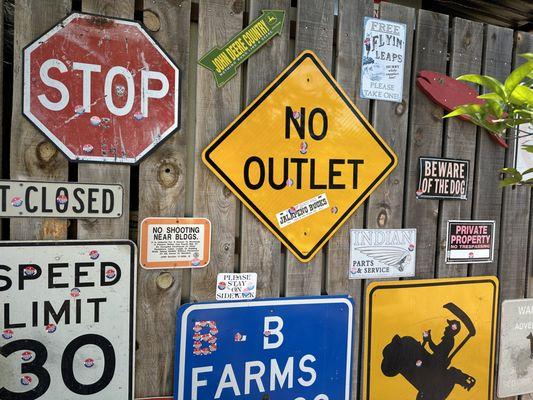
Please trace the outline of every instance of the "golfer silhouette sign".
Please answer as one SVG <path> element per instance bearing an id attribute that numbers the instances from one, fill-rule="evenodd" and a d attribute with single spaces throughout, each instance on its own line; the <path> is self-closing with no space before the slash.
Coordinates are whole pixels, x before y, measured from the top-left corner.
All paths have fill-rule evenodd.
<path id="1" fill-rule="evenodd" d="M 366 370 L 364 400 L 386 400 L 398 399 L 398 393 L 403 393 L 405 399 L 421 400 L 472 399 L 487 400 L 492 398 L 493 385 L 492 376 L 494 357 L 494 340 L 497 303 L 497 280 L 493 278 L 465 278 L 424 281 L 381 282 L 370 286 L 367 293 L 367 310 L 365 354 Z"/>

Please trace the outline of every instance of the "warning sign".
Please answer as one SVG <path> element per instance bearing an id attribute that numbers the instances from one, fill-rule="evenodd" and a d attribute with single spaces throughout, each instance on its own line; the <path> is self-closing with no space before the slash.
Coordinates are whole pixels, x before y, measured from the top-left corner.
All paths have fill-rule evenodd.
<path id="1" fill-rule="evenodd" d="M 255 299 L 256 295 L 257 281 L 257 273 L 219 273 L 217 279 L 216 300 L 250 300 Z"/>
<path id="2" fill-rule="evenodd" d="M 492 262 L 493 260 L 495 221 L 460 221 L 454 220 L 448 222 L 446 252 L 446 263 L 454 264 L 465 263 L 479 263 Z"/>
<path id="3" fill-rule="evenodd" d="M 466 200 L 467 196 L 469 169 L 469 160 L 458 160 L 428 157 L 420 157 L 418 189 L 416 195 L 418 199 L 455 199 Z"/>
<path id="4" fill-rule="evenodd" d="M 203 161 L 300 261 L 309 261 L 346 220 L 387 176 L 396 165 L 396 157 L 392 151 L 356 108 L 314 53 L 305 50 L 204 150 Z"/>
<path id="5" fill-rule="evenodd" d="M 367 289 L 363 400 L 398 400 L 398 393 L 402 394 L 402 399 L 463 400 L 492 400 L 498 297 L 498 281 L 496 277 L 476 277 L 472 278 L 375 282 Z"/>
<path id="6" fill-rule="evenodd" d="M 522 299 L 518 300 L 507 300 L 502 303 L 500 349 L 499 356 L 498 389 L 498 397 L 502 398 L 520 395 L 524 394 L 533 393 L 533 299 Z"/>
<path id="7" fill-rule="evenodd" d="M 142 221 L 140 239 L 140 262 L 141 266 L 148 269 L 157 268 L 200 268 L 208 265 L 210 258 L 210 247 L 211 227 L 210 220 L 203 218 L 147 218 Z"/>

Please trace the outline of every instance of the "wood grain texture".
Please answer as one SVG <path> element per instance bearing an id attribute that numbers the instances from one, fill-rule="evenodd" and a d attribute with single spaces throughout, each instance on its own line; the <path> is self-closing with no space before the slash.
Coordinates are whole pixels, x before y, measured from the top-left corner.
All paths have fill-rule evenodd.
<path id="1" fill-rule="evenodd" d="M 257 297 L 278 297 L 280 293 L 280 276 L 282 269 L 281 245 L 279 241 L 247 208 L 243 206 L 241 215 L 240 268 L 241 272 L 257 272 Z M 254 20 L 261 14 L 261 10 L 272 9 L 285 11 L 285 19 L 282 34 L 273 38 L 248 60 L 246 83 L 246 105 L 254 100 L 261 91 L 285 68 L 288 63 L 290 20 L 290 0 L 252 0 L 250 4 L 249 17 L 250 21 Z"/>
<path id="2" fill-rule="evenodd" d="M 476 154 L 475 179 L 473 197 L 473 218 L 480 220 L 496 220 L 496 231 L 494 255 L 494 261 L 490 263 L 473 264 L 470 269 L 470 274 L 474 276 L 481 275 L 497 275 L 499 243 L 500 239 L 502 195 L 502 190 L 499 186 L 500 177 L 499 170 L 504 167 L 505 157 L 505 149 L 495 144 L 484 129 L 479 129 Z M 501 81 L 505 79 L 511 70 L 513 43 L 513 33 L 510 29 L 487 25 L 485 29 L 484 54 L 482 69 L 483 74 L 492 76 Z"/>
<path id="3" fill-rule="evenodd" d="M 212 244 L 210 265 L 206 268 L 192 271 L 190 301 L 213 300 L 215 296 L 216 280 L 218 272 L 233 272 L 235 259 L 235 236 L 236 198 L 201 161 L 201 152 L 239 113 L 240 108 L 241 68 L 237 69 L 237 75 L 221 88 L 217 88 L 212 72 L 198 65 L 197 72 L 195 153 L 194 200 L 194 217 L 208 217 L 212 225 Z M 222 46 L 243 28 L 244 1 L 205 0 L 199 4 L 198 38 L 198 54 L 200 58 L 215 46 Z"/>
<path id="4" fill-rule="evenodd" d="M 4 105 L 3 98 L 3 85 L 4 77 L 3 73 L 4 57 L 3 46 L 4 48 L 4 9 L 5 5 L 3 0 L 0 3 L 0 42 L 2 45 L 0 48 L 0 93 L 2 93 L 2 96 L 0 96 L 0 110 L 3 110 Z M 4 115 L 3 111 L 0 115 L 0 178 L 6 178 L 3 174 L 8 171 L 4 171 L 3 158 L 3 150 L 4 140 L 3 123 Z M 8 238 L 4 237 L 3 226 L 7 221 L 3 219 L 0 219 L 0 240 Z"/>
<path id="5" fill-rule="evenodd" d="M 524 297 L 527 274 L 528 239 L 531 233 L 529 224 L 530 216 L 531 186 L 523 186 L 507 187 L 503 189 L 503 198 L 500 237 L 500 246 L 498 264 L 498 274 L 500 281 L 500 295 L 503 300 Z M 515 36 L 514 66 L 518 67 L 525 60 L 518 55 L 520 54 L 533 52 L 533 35 L 520 32 Z M 509 148 L 506 153 L 506 167 L 514 167 L 515 140 L 508 140 Z M 510 135 L 515 136 L 514 131 Z"/>
<path id="6" fill-rule="evenodd" d="M 415 13 L 413 9 L 388 3 L 383 3 L 381 9 L 381 19 L 390 20 L 406 24 L 406 39 L 402 103 L 383 101 L 374 101 L 372 125 L 394 151 L 398 158 L 398 164 L 388 177 L 371 195 L 368 202 L 367 214 L 368 228 L 402 228 L 403 210 L 402 206 L 404 193 L 405 171 L 409 107 L 411 79 L 411 71 L 412 49 Z"/>
<path id="7" fill-rule="evenodd" d="M 364 206 L 361 206 L 339 229 L 325 247 L 327 255 L 326 264 L 326 293 L 330 295 L 341 294 L 348 294 L 354 298 L 354 327 L 352 360 L 352 400 L 358 399 L 360 353 L 360 344 L 362 308 L 361 298 L 362 280 L 348 280 L 349 252 L 349 230 L 363 227 Z M 361 55 L 362 47 L 361 42 L 364 17 L 371 14 L 373 7 L 372 1 L 366 0 L 339 0 L 339 7 L 337 37 L 337 44 L 335 58 L 335 77 L 337 81 L 347 94 L 356 104 L 363 114 L 368 117 L 369 101 L 359 98 L 359 87 L 361 67 Z"/>
<path id="8" fill-rule="evenodd" d="M 419 156 L 441 156 L 442 147 L 443 124 L 442 120 L 443 110 L 428 99 L 425 94 L 416 87 L 416 79 L 413 79 L 411 85 L 411 111 L 409 125 L 408 154 L 409 154 L 404 201 L 405 227 L 410 228 L 417 228 L 417 249 L 416 276 L 420 278 L 434 278 L 435 253 L 439 204 L 439 200 L 417 200 L 415 194 L 418 184 L 418 172 Z M 422 70 L 429 70 L 446 74 L 447 61 L 446 57 L 448 46 L 448 16 L 423 10 L 418 13 L 416 36 L 414 51 L 413 75 Z"/>
<path id="9" fill-rule="evenodd" d="M 471 219 L 473 179 L 474 175 L 476 148 L 476 135 L 477 129 L 475 125 L 457 118 L 447 119 L 445 124 L 443 157 L 450 158 L 469 160 L 470 164 L 467 193 L 467 200 L 445 200 L 441 201 L 439 217 L 439 228 L 436 246 L 436 277 L 455 277 L 468 276 L 468 264 L 445 264 L 447 225 L 447 220 L 460 219 L 466 220 Z M 449 71 L 448 75 L 455 78 L 461 75 L 469 73 L 479 74 L 481 70 L 483 38 L 483 24 L 458 18 L 452 20 L 452 29 Z"/>
<path id="10" fill-rule="evenodd" d="M 187 146 L 186 136 L 188 95 L 188 77 L 187 70 L 189 59 L 191 2 L 187 0 L 178 3 L 174 0 L 145 0 L 143 7 L 146 26 L 159 30 L 151 32 L 162 47 L 179 67 L 181 76 L 180 101 L 180 129 L 176 132 L 152 154 L 139 165 L 139 222 L 148 217 L 176 217 L 185 215 L 185 193 Z M 173 390 L 173 371 L 175 336 L 175 321 L 176 311 L 180 304 L 181 296 L 182 269 L 172 269 L 163 271 L 138 268 L 137 312 L 143 318 L 138 318 L 136 335 L 138 346 L 136 353 L 136 395 L 140 397 L 162 395 L 171 395 Z"/>
<path id="11" fill-rule="evenodd" d="M 71 8 L 71 0 L 46 0 L 40 1 L 22 0 L 16 2 L 14 12 L 14 48 L 12 116 L 11 123 L 10 171 L 11 179 L 34 180 L 67 181 L 68 177 L 68 162 L 65 156 L 36 128 L 22 115 L 22 56 L 23 48 L 57 23 L 69 13 Z M 11 220 L 10 231 L 10 239 L 15 240 L 34 240 L 51 239 L 58 240 L 67 238 L 67 221 L 55 219 L 21 218 Z"/>
<path id="12" fill-rule="evenodd" d="M 111 183 L 123 185 L 124 193 L 124 210 L 123 214 L 120 218 L 112 219 L 84 219 L 78 220 L 78 239 L 96 239 L 129 238 L 129 218 L 130 214 L 129 210 L 130 186 L 130 166 L 117 164 L 88 163 L 86 164 L 80 164 L 78 168 L 78 178 L 79 182 Z M 135 0 L 82 0 L 82 11 L 112 17 L 133 19 L 135 8 Z"/>
<path id="13" fill-rule="evenodd" d="M 333 50 L 334 10 L 334 2 L 330 0 L 310 0 L 298 3 L 295 51 L 296 56 L 306 49 L 313 50 L 327 68 L 331 70 Z M 323 261 L 323 252 L 319 251 L 310 262 L 304 263 L 297 260 L 291 253 L 287 251 L 286 280 L 286 288 L 285 292 L 287 296 L 308 295 L 316 295 L 321 293 L 322 285 Z"/>

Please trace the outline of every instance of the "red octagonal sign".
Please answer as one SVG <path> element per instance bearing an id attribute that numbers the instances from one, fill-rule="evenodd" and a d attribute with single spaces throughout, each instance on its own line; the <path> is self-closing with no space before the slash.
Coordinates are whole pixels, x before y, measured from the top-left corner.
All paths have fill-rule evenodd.
<path id="1" fill-rule="evenodd" d="M 24 114 L 72 160 L 126 163 L 136 163 L 176 129 L 179 123 L 179 70 L 154 40 L 138 22 L 121 20 L 92 15 L 75 13 L 71 15 L 24 49 Z"/>

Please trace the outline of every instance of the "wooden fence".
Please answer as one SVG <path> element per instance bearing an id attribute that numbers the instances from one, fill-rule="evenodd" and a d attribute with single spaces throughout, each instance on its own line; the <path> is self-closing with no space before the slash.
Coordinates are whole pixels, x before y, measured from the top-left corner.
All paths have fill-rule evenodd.
<path id="1" fill-rule="evenodd" d="M 358 96 L 363 18 L 372 14 L 372 1 L 360 0 L 218 0 L 144 0 L 14 0 L 14 40 L 12 61 L 6 56 L 3 78 L 3 137 L 0 146 L 4 178 L 19 179 L 122 183 L 127 199 L 123 216 L 113 220 L 91 220 L 19 219 L 3 222 L 2 239 L 19 240 L 113 238 L 137 238 L 136 223 L 148 216 L 207 216 L 213 224 L 212 262 L 205 270 L 151 271 L 138 268 L 136 391 L 137 396 L 172 394 L 176 308 L 183 302 L 213 300 L 217 272 L 258 272 L 258 297 L 330 294 L 350 294 L 355 300 L 354 399 L 358 398 L 359 384 L 365 281 L 348 280 L 349 228 L 394 228 L 407 227 L 418 228 L 417 277 L 424 278 L 493 274 L 501 279 L 501 299 L 533 297 L 533 257 L 531 191 L 526 187 L 499 189 L 499 169 L 512 161 L 513 145 L 506 151 L 494 144 L 485 132 L 457 119 L 442 121 L 443 110 L 433 105 L 415 86 L 416 71 L 427 69 L 455 76 L 466 73 L 484 73 L 503 79 L 521 60 L 516 55 L 533 50 L 533 37 L 527 33 L 382 2 L 382 18 L 407 24 L 406 62 L 402 103 L 362 100 Z M 201 151 L 297 54 L 311 48 L 332 71 L 337 80 L 398 155 L 398 167 L 309 264 L 299 263 L 199 160 Z M 182 128 L 137 167 L 95 164 L 73 165 L 22 116 L 22 48 L 72 11 L 80 11 L 142 20 L 182 70 Z M 288 14 L 281 37 L 274 38 L 239 69 L 238 75 L 222 88 L 217 88 L 210 72 L 196 64 L 198 57 L 216 45 L 221 45 L 259 15 L 262 9 L 282 9 Z M 448 265 L 443 262 L 447 219 L 496 219 L 497 229 L 495 261 L 487 264 Z M 420 156 L 440 156 L 472 160 L 468 201 L 416 200 L 418 160 Z"/>

